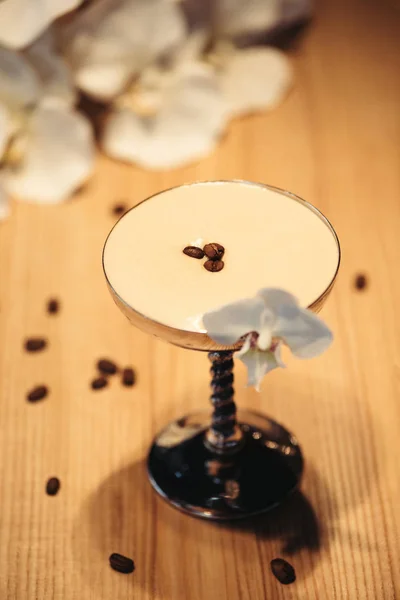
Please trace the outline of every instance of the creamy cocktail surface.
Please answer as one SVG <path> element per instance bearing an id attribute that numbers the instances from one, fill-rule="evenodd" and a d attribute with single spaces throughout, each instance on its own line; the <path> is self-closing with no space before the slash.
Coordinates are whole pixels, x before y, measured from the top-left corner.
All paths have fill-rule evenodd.
<path id="1" fill-rule="evenodd" d="M 334 235 L 325 221 L 303 203 L 276 191 L 253 184 L 237 182 L 211 182 L 188 185 L 163 192 L 140 204 L 122 217 L 110 234 L 104 250 L 104 268 L 109 282 L 122 301 L 149 318 L 169 326 L 190 331 L 203 331 L 202 316 L 205 312 L 227 303 L 254 295 L 262 287 L 282 288 L 295 295 L 303 306 L 309 306 L 327 289 L 335 274 L 339 259 L 338 247 Z M 213 241 L 225 247 L 224 268 L 218 272 L 210 272 L 204 268 L 204 261 L 184 255 L 183 250 L 188 244 L 201 247 Z"/>

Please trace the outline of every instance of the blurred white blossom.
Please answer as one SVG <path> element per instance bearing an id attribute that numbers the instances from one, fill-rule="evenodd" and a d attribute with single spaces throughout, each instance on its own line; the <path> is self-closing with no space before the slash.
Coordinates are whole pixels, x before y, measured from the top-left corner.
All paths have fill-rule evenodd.
<path id="1" fill-rule="evenodd" d="M 86 117 L 74 108 L 81 93 L 103 104 L 107 112 L 99 133 L 100 143 L 105 152 L 114 159 L 128 161 L 149 169 L 169 169 L 200 159 L 212 152 L 231 119 L 252 112 L 275 108 L 283 99 L 292 85 L 293 77 L 291 66 L 285 54 L 274 48 L 258 44 L 270 34 L 307 18 L 311 9 L 311 0 L 88 0 L 4 0 L 0 5 L 0 219 L 7 214 L 7 193 L 32 201 L 54 203 L 66 199 L 89 175 L 93 167 L 94 149 L 90 124 Z"/>
<path id="2" fill-rule="evenodd" d="M 56 18 L 74 9 L 80 5 L 83 0 L 3 0 L 0 4 L 0 45 L 14 49 L 19 49 L 26 46 L 35 40 L 52 22 Z"/>
<path id="3" fill-rule="evenodd" d="M 94 159 L 94 152 L 91 129 L 90 125 L 82 115 L 67 107 L 39 105 L 31 114 L 27 120 L 26 126 L 23 132 L 21 155 L 14 164 L 6 168 L 4 183 L 7 191 L 16 196 L 33 202 L 50 203 L 57 203 L 66 200 L 86 179 L 92 170 Z"/>
<path id="4" fill-rule="evenodd" d="M 0 47 L 0 183 L 3 208 L 0 212 L 4 217 L 5 196 L 8 193 L 33 202 L 55 203 L 65 200 L 90 175 L 94 160 L 94 147 L 90 125 L 85 118 L 74 110 L 75 93 L 65 64 L 54 52 L 50 35 L 43 37 L 22 54 Z M 44 60 L 39 60 L 42 52 L 46 55 Z M 39 69 L 34 67 L 39 61 Z"/>
<path id="5" fill-rule="evenodd" d="M 62 34 L 66 55 L 73 69 L 77 86 L 91 96 L 101 100 L 110 100 L 123 91 L 126 85 L 147 66 L 176 48 L 186 37 L 186 23 L 182 12 L 178 5 L 170 0 L 97 0 L 62 29 Z"/>
<path id="6" fill-rule="evenodd" d="M 40 103 L 49 106 L 73 106 L 77 99 L 77 91 L 74 84 L 72 74 L 63 57 L 55 52 L 55 43 L 53 31 L 47 30 L 44 34 L 25 50 L 23 54 L 35 72 L 40 82 Z"/>
<path id="7" fill-rule="evenodd" d="M 215 65 L 220 84 L 221 91 L 227 104 L 231 117 L 239 116 L 243 114 L 275 108 L 283 99 L 290 87 L 293 79 L 292 69 L 288 60 L 283 53 L 272 47 L 235 48 L 232 44 L 224 42 L 217 45 L 210 58 Z"/>
<path id="8" fill-rule="evenodd" d="M 227 105 L 222 95 L 218 79 L 213 68 L 198 58 L 198 52 L 201 47 L 203 36 L 197 44 L 197 36 L 188 39 L 187 45 L 169 67 L 153 67 L 144 71 L 132 89 L 119 98 L 105 127 L 103 145 L 106 152 L 112 157 L 137 163 L 145 168 L 164 169 L 176 167 L 186 162 L 199 159 L 211 152 L 227 123 L 228 114 Z"/>

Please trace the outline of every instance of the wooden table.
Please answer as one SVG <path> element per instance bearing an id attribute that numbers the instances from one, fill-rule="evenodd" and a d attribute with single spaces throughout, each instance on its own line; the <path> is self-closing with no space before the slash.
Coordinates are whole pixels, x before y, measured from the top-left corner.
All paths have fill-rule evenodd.
<path id="1" fill-rule="evenodd" d="M 298 599 L 311 600 L 387 600 L 400 598 L 400 468 L 399 319 L 400 283 L 400 12 L 393 1 L 331 0 L 317 6 L 315 21 L 292 54 L 297 84 L 285 103 L 273 113 L 236 121 L 215 153 L 199 165 L 162 175 L 147 172 L 99 158 L 97 171 L 89 186 L 70 203 L 55 208 L 15 204 L 12 217 L 0 227 L 0 446 L 1 488 L 0 598 L 24 600 L 228 600 Z M 243 526 L 223 526 L 186 517 L 163 503 L 148 485 L 144 462 L 153 434 L 169 420 L 195 408 L 207 406 L 208 382 L 207 356 L 174 348 L 131 329 L 113 304 L 104 284 L 100 259 L 103 241 L 115 218 L 110 211 L 116 200 L 133 204 L 156 191 L 191 179 L 240 178 L 263 181 L 294 191 L 322 208 L 336 226 L 342 243 L 343 261 L 339 280 L 323 314 L 336 333 L 336 344 L 325 356 L 310 362 L 290 361 L 290 369 L 269 375 L 260 395 L 244 388 L 245 373 L 239 364 L 236 369 L 238 405 L 264 411 L 296 432 L 308 460 L 302 492 L 276 513 Z M 116 378 L 107 390 L 91 391 L 97 358 L 105 356 L 136 368 L 139 380 L 134 388 L 123 388 Z M 284 588 L 271 574 L 269 563 L 276 556 L 286 557 L 296 568 L 297 582 Z M 137 570 L 130 576 L 109 569 L 108 556 L 113 551 L 134 557 Z M 47 350 L 31 355 L 22 350 L 25 337 L 44 334 L 50 342 Z M 35 405 L 26 401 L 27 390 L 42 382 L 50 387 L 49 398 Z M 45 483 L 52 474 L 61 478 L 61 490 L 55 498 L 45 495 Z M 59 297 L 63 307 L 59 315 L 47 316 L 44 303 L 52 296 Z M 359 271 L 367 274 L 368 286 L 363 292 L 354 290 L 353 279 Z"/>

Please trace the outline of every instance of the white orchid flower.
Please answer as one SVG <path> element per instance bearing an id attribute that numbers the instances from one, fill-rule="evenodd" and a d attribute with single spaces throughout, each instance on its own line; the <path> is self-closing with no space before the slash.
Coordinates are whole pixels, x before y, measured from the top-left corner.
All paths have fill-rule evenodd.
<path id="1" fill-rule="evenodd" d="M 32 202 L 55 203 L 65 200 L 88 176 L 92 170 L 94 162 L 94 146 L 90 124 L 74 110 L 75 93 L 70 80 L 69 72 L 61 58 L 53 52 L 51 34 L 46 34 L 22 54 L 0 47 L 0 170 L 1 202 L 0 217 L 7 214 L 5 198 L 10 194 Z"/>
<path id="2" fill-rule="evenodd" d="M 24 50 L 23 55 L 27 60 L 28 64 L 33 68 L 36 78 L 39 82 L 39 87 L 40 105 L 55 106 L 73 107 L 77 99 L 77 90 L 75 89 L 71 72 L 65 61 L 60 54 L 55 53 L 55 33 L 49 28 L 45 33 L 32 44 Z"/>
<path id="3" fill-rule="evenodd" d="M 13 49 L 19 49 L 24 47 L 31 43 L 58 17 L 73 10 L 81 4 L 82 0 L 3 0 L 0 4 L 0 45 Z"/>
<path id="4" fill-rule="evenodd" d="M 20 157 L 16 163 L 6 169 L 4 182 L 6 189 L 10 194 L 32 202 L 54 204 L 66 200 L 85 180 L 93 168 L 94 158 L 94 151 L 91 128 L 89 124 L 83 116 L 73 110 L 62 107 L 53 107 L 39 106 L 28 119 L 23 135 L 21 152 Z"/>
<path id="5" fill-rule="evenodd" d="M 217 45 L 210 58 L 215 65 L 217 74 L 219 78 L 222 92 L 229 107 L 230 115 L 234 117 L 253 112 L 275 108 L 284 98 L 291 86 L 293 78 L 292 68 L 288 59 L 281 51 L 271 47 L 256 47 L 240 49 L 229 43 L 225 42 Z"/>
<path id="6" fill-rule="evenodd" d="M 154 169 L 169 169 L 202 158 L 211 152 L 227 124 L 228 109 L 213 67 L 198 58 L 205 38 L 201 33 L 190 37 L 169 67 L 153 67 L 144 71 L 135 86 L 116 101 L 114 110 L 106 123 L 102 143 L 105 152 L 114 158 L 136 163 L 145 168 Z"/>
<path id="7" fill-rule="evenodd" d="M 90 96 L 103 101 L 108 101 L 120 94 L 135 76 L 159 58 L 167 55 L 182 43 L 186 35 L 186 22 L 181 8 L 170 0 L 96 0 L 61 29 L 65 53 L 73 69 L 77 86 Z"/>
<path id="8" fill-rule="evenodd" d="M 321 354 L 329 347 L 333 338 L 331 331 L 320 318 L 309 310 L 300 307 L 296 298 L 288 292 L 278 289 L 266 288 L 259 291 L 255 298 L 241 300 L 207 313 L 203 316 L 203 322 L 209 337 L 221 345 L 230 346 L 234 345 L 243 338 L 242 349 L 235 354 L 244 362 L 248 370 L 248 384 L 259 388 L 262 379 L 270 371 L 278 367 L 284 367 L 281 357 L 282 343 L 288 346 L 295 356 L 302 359 L 312 358 Z"/>

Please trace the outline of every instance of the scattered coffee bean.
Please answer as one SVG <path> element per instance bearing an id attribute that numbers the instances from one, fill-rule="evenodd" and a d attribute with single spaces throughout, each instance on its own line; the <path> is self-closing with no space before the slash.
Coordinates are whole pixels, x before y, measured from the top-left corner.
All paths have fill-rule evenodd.
<path id="1" fill-rule="evenodd" d="M 202 259 L 204 256 L 204 252 L 201 248 L 194 246 L 188 246 L 184 248 L 183 253 L 190 257 L 198 259 Z"/>
<path id="2" fill-rule="evenodd" d="M 48 394 L 48 389 L 46 386 L 42 385 L 43 386 L 38 386 L 31 390 L 27 395 L 27 400 L 30 402 L 36 402 L 41 400 L 45 398 Z"/>
<path id="3" fill-rule="evenodd" d="M 108 384 L 107 380 L 105 377 L 101 376 L 97 378 L 96 378 L 91 382 L 91 386 L 93 390 L 96 390 L 101 389 L 107 386 Z"/>
<path id="4" fill-rule="evenodd" d="M 100 359 L 97 363 L 97 367 L 100 372 L 107 375 L 112 375 L 116 373 L 117 371 L 117 367 L 115 363 L 107 359 Z"/>
<path id="5" fill-rule="evenodd" d="M 47 345 L 47 341 L 43 338 L 30 338 L 25 341 L 25 349 L 29 352 L 34 352 L 43 350 Z"/>
<path id="6" fill-rule="evenodd" d="M 279 582 L 286 585 L 292 583 L 296 580 L 296 576 L 295 571 L 293 567 L 290 563 L 285 560 L 281 558 L 278 558 L 271 560 L 271 564 L 270 562 L 272 572 Z"/>
<path id="7" fill-rule="evenodd" d="M 57 494 L 60 488 L 60 480 L 56 477 L 52 477 L 47 481 L 46 488 L 46 493 L 49 495 L 53 496 Z"/>
<path id="8" fill-rule="evenodd" d="M 122 381 L 123 385 L 128 386 L 133 386 L 135 383 L 135 379 L 136 379 L 134 370 L 131 368 L 125 368 L 123 371 L 122 377 Z"/>
<path id="9" fill-rule="evenodd" d="M 59 312 L 60 304 L 59 306 L 59 301 L 56 299 L 53 298 L 49 300 L 47 304 L 47 312 L 50 314 L 55 314 Z"/>
<path id="10" fill-rule="evenodd" d="M 121 204 L 115 204 L 112 210 L 113 214 L 117 216 L 121 215 L 126 212 L 127 208 L 127 206 L 126 205 L 121 203 Z"/>
<path id="11" fill-rule="evenodd" d="M 112 569 L 119 572 L 127 574 L 134 572 L 135 566 L 133 560 L 117 553 L 112 553 L 109 558 L 109 562 Z"/>
<path id="12" fill-rule="evenodd" d="M 204 263 L 204 268 L 209 271 L 212 272 L 217 272 L 221 271 L 224 267 L 224 262 L 220 260 L 210 260 L 212 259 L 208 260 Z"/>
<path id="13" fill-rule="evenodd" d="M 209 259 L 214 260 L 218 260 L 222 259 L 223 256 L 225 251 L 225 248 L 221 245 L 217 243 L 209 243 L 204 246 L 203 250 L 205 254 Z"/>
<path id="14" fill-rule="evenodd" d="M 367 286 L 367 280 L 366 276 L 362 274 L 358 274 L 355 279 L 355 280 L 354 284 L 356 289 L 361 290 L 365 289 Z"/>

